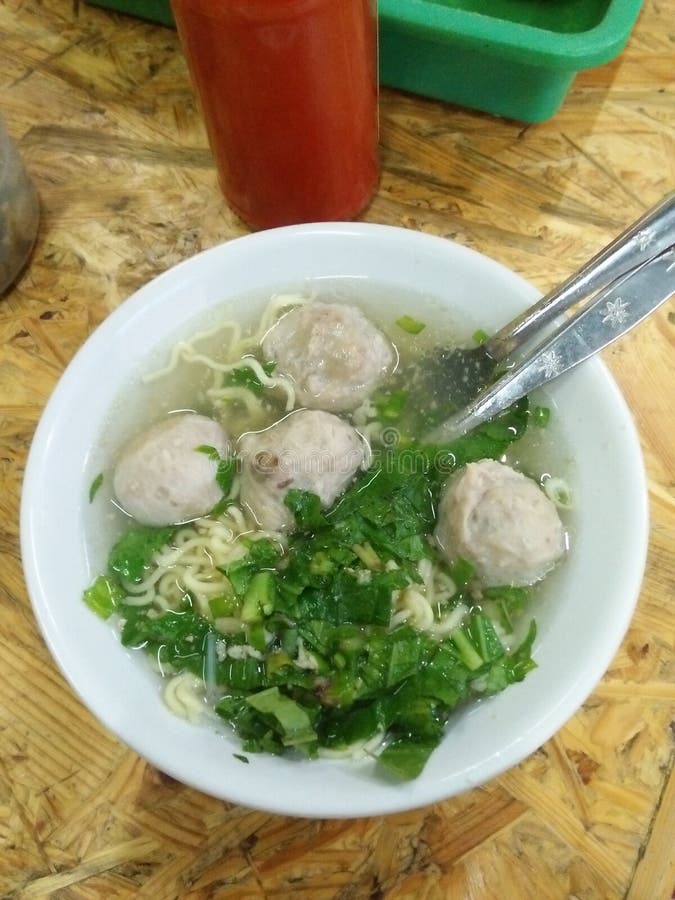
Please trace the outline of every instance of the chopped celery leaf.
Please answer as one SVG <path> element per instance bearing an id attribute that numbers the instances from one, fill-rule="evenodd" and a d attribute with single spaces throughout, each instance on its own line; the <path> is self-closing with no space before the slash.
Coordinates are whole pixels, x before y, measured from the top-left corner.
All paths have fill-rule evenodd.
<path id="1" fill-rule="evenodd" d="M 174 531 L 174 527 L 158 528 L 136 525 L 131 528 L 116 542 L 111 551 L 108 562 L 109 571 L 114 575 L 133 582 L 140 582 L 144 575 L 146 568 L 150 565 L 153 555 L 170 541 Z"/>
<path id="2" fill-rule="evenodd" d="M 225 498 L 229 495 L 235 475 L 237 471 L 237 462 L 235 458 L 227 456 L 221 457 L 218 450 L 214 447 L 210 445 L 201 445 L 195 448 L 196 452 L 202 453 L 208 457 L 212 461 L 217 463 L 215 479 Z M 216 514 L 221 511 L 222 502 L 217 505 L 216 510 L 211 513 Z"/>
<path id="3" fill-rule="evenodd" d="M 226 498 L 230 492 L 237 469 L 237 463 L 235 457 L 223 457 L 219 459 L 216 471 L 215 480 Z"/>
<path id="4" fill-rule="evenodd" d="M 308 491 L 292 488 L 287 493 L 284 499 L 284 504 L 293 513 L 297 527 L 304 531 L 313 530 L 327 524 L 323 515 L 320 498 L 315 494 Z"/>
<path id="5" fill-rule="evenodd" d="M 499 459 L 512 443 L 525 435 L 529 422 L 529 402 L 527 397 L 523 397 L 502 413 L 465 435 L 445 446 L 421 445 L 417 449 L 420 458 L 427 461 L 431 475 L 444 478 L 454 469 L 485 458 Z"/>
<path id="6" fill-rule="evenodd" d="M 251 391 L 258 396 L 262 396 L 265 387 L 252 367 L 245 365 L 235 369 L 225 375 L 224 384 L 225 387 L 242 387 Z M 275 369 L 276 363 L 272 361 L 262 363 L 262 368 L 266 376 L 270 376 Z"/>

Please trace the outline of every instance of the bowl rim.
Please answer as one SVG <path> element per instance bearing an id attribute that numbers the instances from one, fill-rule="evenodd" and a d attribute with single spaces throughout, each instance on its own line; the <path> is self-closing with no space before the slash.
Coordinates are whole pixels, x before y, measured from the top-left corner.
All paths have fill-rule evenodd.
<path id="1" fill-rule="evenodd" d="M 289 239 L 325 240 L 340 235 L 358 239 L 403 241 L 422 250 L 457 253 L 497 272 L 521 290 L 524 304 L 540 294 L 538 290 L 507 267 L 489 257 L 447 239 L 395 226 L 366 223 L 316 223 L 290 226 L 250 234 L 216 245 L 177 264 L 139 288 L 105 319 L 84 342 L 62 374 L 46 405 L 32 441 L 25 472 L 21 500 L 20 529 L 23 569 L 31 603 L 41 633 L 59 669 L 83 703 L 109 732 L 152 764 L 188 786 L 233 803 L 284 815 L 338 818 L 387 814 L 418 808 L 476 787 L 525 759 L 556 733 L 584 702 L 605 673 L 625 635 L 637 602 L 645 566 L 648 538 L 648 512 L 646 476 L 637 431 L 627 404 L 605 364 L 598 357 L 583 364 L 592 374 L 599 391 L 610 402 L 625 431 L 625 448 L 634 478 L 630 488 L 635 518 L 631 525 L 633 542 L 621 608 L 609 634 L 601 635 L 590 670 L 587 664 L 584 677 L 577 677 L 537 725 L 501 751 L 494 754 L 479 773 L 464 773 L 464 782 L 449 789 L 445 781 L 425 790 L 398 786 L 377 803 L 369 802 L 367 790 L 358 801 L 335 797 L 323 802 L 309 796 L 260 798 L 244 779 L 224 791 L 214 791 L 212 781 L 193 771 L 188 771 L 165 751 L 150 752 L 144 735 L 121 730 L 118 722 L 87 690 L 87 683 L 74 661 L 68 658 L 50 607 L 50 596 L 35 537 L 46 478 L 45 464 L 56 428 L 63 425 L 63 403 L 71 387 L 120 325 L 147 308 L 147 296 L 181 279 L 205 260 L 246 248 L 264 251 Z M 208 304 L 209 309 L 224 301 L 222 297 Z"/>

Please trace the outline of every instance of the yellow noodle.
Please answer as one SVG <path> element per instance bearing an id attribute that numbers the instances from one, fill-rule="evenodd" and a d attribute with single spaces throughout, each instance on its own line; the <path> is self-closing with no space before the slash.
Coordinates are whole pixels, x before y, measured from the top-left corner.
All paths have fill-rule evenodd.
<path id="1" fill-rule="evenodd" d="M 434 637 L 442 637 L 459 625 L 469 609 L 462 605 L 445 612 L 447 604 L 456 592 L 456 588 L 451 578 L 429 559 L 420 560 L 417 567 L 422 583 L 414 584 L 393 593 L 392 598 L 393 611 L 390 625 L 391 629 L 405 623 Z M 394 565 L 388 563 L 384 568 L 391 569 Z M 437 621 L 436 616 L 440 610 L 440 617 Z"/>
<path id="2" fill-rule="evenodd" d="M 242 387 L 214 387 L 206 390 L 205 394 L 209 401 L 215 406 L 219 406 L 232 401 L 237 401 L 243 404 L 249 417 L 254 418 L 258 418 L 263 410 L 263 403 L 249 389 Z"/>
<path id="3" fill-rule="evenodd" d="M 434 624 L 434 614 L 433 609 L 430 603 L 427 599 L 416 587 L 409 586 L 401 592 L 399 601 L 400 612 L 408 612 L 406 622 L 419 630 L 426 631 Z"/>
<path id="4" fill-rule="evenodd" d="M 143 378 L 144 383 L 150 383 L 171 374 L 175 369 L 185 353 L 191 351 L 195 343 L 214 336 L 221 331 L 228 329 L 233 331 L 232 344 L 236 345 L 241 342 L 241 329 L 238 323 L 228 320 L 211 329 L 196 333 L 189 340 L 177 342 L 172 348 L 169 359 L 169 363 L 164 367 L 152 373 L 146 374 Z"/>
<path id="5" fill-rule="evenodd" d="M 286 394 L 286 411 L 293 409 L 295 404 L 295 391 L 290 380 L 282 375 L 268 375 L 259 361 L 252 356 L 245 356 L 232 363 L 220 363 L 205 355 L 190 350 L 183 353 L 182 357 L 185 362 L 202 364 L 214 373 L 226 374 L 241 368 L 250 368 L 263 386 L 272 389 L 279 389 Z M 217 386 L 207 391 L 207 394 L 220 390 Z"/>
<path id="6" fill-rule="evenodd" d="M 201 679 L 189 672 L 184 672 L 169 679 L 164 690 L 164 699 L 167 706 L 174 714 L 193 722 L 197 722 L 202 719 L 206 710 L 204 699 L 204 684 Z"/>
<path id="7" fill-rule="evenodd" d="M 281 314 L 293 307 L 312 301 L 313 297 L 306 297 L 296 294 L 281 294 L 272 296 L 262 316 L 258 327 L 254 333 L 242 338 L 241 326 L 236 322 L 229 319 L 212 328 L 195 333 L 189 340 L 177 342 L 171 350 L 168 364 L 160 369 L 145 375 L 143 379 L 144 383 L 151 383 L 172 373 L 181 361 L 189 361 L 188 357 L 195 354 L 195 344 L 214 337 L 222 331 L 231 331 L 227 355 L 234 359 L 259 346 L 264 336 L 275 323 Z"/>
<path id="8" fill-rule="evenodd" d="M 445 615 L 437 622 L 432 623 L 427 629 L 428 633 L 435 637 L 442 637 L 446 636 L 457 627 L 461 625 L 464 618 L 469 612 L 468 607 L 463 604 L 459 604 Z"/>
<path id="9" fill-rule="evenodd" d="M 298 294 L 277 294 L 272 297 L 261 317 L 260 323 L 255 335 L 257 339 L 257 343 L 261 343 L 263 338 L 283 313 L 288 311 L 292 308 L 313 302 L 316 297 L 316 292 L 314 289 L 309 296 L 305 296 Z"/>
<path id="10" fill-rule="evenodd" d="M 249 550 L 239 539 L 245 533 L 251 540 L 270 539 L 283 547 L 285 538 L 277 532 L 261 531 L 252 533 L 244 514 L 236 505 L 232 505 L 218 518 L 203 517 L 181 528 L 175 533 L 171 543 L 154 554 L 152 561 L 154 568 L 141 582 L 123 582 L 127 594 L 126 603 L 137 606 L 150 605 L 158 611 L 177 610 L 185 598 L 188 594 L 200 614 L 212 619 L 209 601 L 216 597 L 233 593 L 229 581 L 219 568 L 245 556 Z"/>

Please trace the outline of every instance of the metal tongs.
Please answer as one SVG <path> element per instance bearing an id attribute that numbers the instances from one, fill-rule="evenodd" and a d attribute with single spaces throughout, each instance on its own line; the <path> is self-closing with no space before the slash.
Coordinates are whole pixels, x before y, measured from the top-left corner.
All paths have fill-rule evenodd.
<path id="1" fill-rule="evenodd" d="M 425 437 L 429 442 L 446 442 L 464 434 L 501 412 L 523 396 L 574 367 L 624 335 L 675 293 L 675 193 L 672 193 L 639 219 L 560 286 L 543 297 L 523 314 L 505 326 L 480 348 L 484 359 L 488 359 L 493 371 L 499 366 L 506 373 L 479 392 L 465 407 L 454 414 Z M 586 303 L 570 317 L 562 319 L 553 329 L 545 327 L 561 313 L 585 299 Z M 530 348 L 513 363 L 513 353 L 524 344 Z"/>

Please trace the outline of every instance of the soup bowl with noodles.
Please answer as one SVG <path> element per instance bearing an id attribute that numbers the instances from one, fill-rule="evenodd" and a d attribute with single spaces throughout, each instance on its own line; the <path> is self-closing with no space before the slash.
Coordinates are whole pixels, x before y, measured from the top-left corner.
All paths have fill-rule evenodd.
<path id="1" fill-rule="evenodd" d="M 264 231 L 208 250 L 164 273 L 129 298 L 91 335 L 64 373 L 44 411 L 31 448 L 22 491 L 21 532 L 24 571 L 36 618 L 54 659 L 82 701 L 110 732 L 162 771 L 201 791 L 242 805 L 291 815 L 334 817 L 377 815 L 423 806 L 480 785 L 531 754 L 571 717 L 601 678 L 627 629 L 640 588 L 648 536 L 643 462 L 630 413 L 603 363 L 594 359 L 451 446 L 430 446 L 423 435 L 449 411 L 442 349 L 483 339 L 537 297 L 536 289 L 498 263 L 445 239 L 381 225 L 319 224 Z"/>

